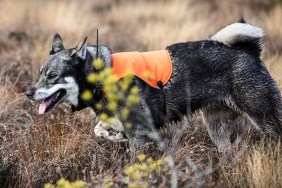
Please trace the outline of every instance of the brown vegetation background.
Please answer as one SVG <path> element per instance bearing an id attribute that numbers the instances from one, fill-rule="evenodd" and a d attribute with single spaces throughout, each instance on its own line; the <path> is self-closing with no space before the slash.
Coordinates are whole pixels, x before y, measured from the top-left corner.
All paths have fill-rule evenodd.
<path id="1" fill-rule="evenodd" d="M 113 187 L 127 187 L 123 180 L 128 177 L 122 172 L 124 167 L 133 163 L 134 159 L 129 153 L 127 144 L 113 143 L 95 136 L 93 128 L 97 120 L 89 110 L 84 110 L 73 115 L 67 106 L 63 105 L 45 116 L 39 116 L 37 110 L 38 104 L 30 101 L 25 96 L 25 92 L 38 78 L 40 65 L 48 57 L 52 38 L 55 33 L 60 33 L 64 40 L 66 47 L 73 47 L 87 35 L 90 43 L 95 44 L 96 28 L 99 28 L 100 35 L 99 42 L 110 47 L 113 52 L 124 51 L 142 51 L 163 49 L 172 43 L 206 39 L 222 27 L 238 20 L 243 17 L 248 22 L 262 27 L 265 32 L 264 49 L 262 58 L 271 74 L 281 89 L 282 57 L 282 10 L 281 1 L 277 0 L 175 0 L 137 1 L 113 0 L 83 0 L 79 1 L 71 0 L 46 1 L 42 0 L 0 0 L 0 156 L 0 187 L 41 187 L 47 182 L 56 182 L 61 176 L 71 181 L 81 179 L 87 182 L 90 187 L 105 187 L 105 179 L 109 179 L 114 183 Z M 264 138 L 255 142 L 253 138 L 254 132 L 249 135 L 240 147 L 236 148 L 233 155 L 227 156 L 218 153 L 216 148 L 211 142 L 203 125 L 201 116 L 198 114 L 173 126 L 186 131 L 179 133 L 173 129 L 167 128 L 160 131 L 174 154 L 174 158 L 178 172 L 178 187 L 282 187 L 282 165 L 281 144 Z M 172 173 L 168 171 L 139 180 L 150 187 L 169 187 Z M 136 155 L 141 152 L 156 159 L 162 159 L 165 155 L 154 143 L 148 143 L 141 151 L 136 151 Z"/>

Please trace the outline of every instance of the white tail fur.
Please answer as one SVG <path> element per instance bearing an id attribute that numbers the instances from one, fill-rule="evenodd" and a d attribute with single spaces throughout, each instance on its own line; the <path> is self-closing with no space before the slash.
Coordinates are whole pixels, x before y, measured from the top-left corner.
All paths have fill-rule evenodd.
<path id="1" fill-rule="evenodd" d="M 244 42 L 251 42 L 256 43 L 256 45 L 260 46 L 261 41 L 264 34 L 262 29 L 259 27 L 252 25 L 244 23 L 234 23 L 232 24 L 227 26 L 218 31 L 217 33 L 210 37 L 210 39 L 224 44 L 228 46 L 231 46 L 237 43 Z"/>

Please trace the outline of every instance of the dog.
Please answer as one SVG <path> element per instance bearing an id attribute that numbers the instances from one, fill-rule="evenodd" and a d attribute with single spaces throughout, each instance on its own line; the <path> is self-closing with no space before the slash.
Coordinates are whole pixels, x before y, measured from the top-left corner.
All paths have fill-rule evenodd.
<path id="1" fill-rule="evenodd" d="M 219 148 L 229 147 L 240 139 L 245 132 L 247 128 L 237 131 L 237 127 L 244 127 L 246 119 L 267 134 L 279 136 L 282 134 L 281 107 L 281 95 L 276 83 L 272 78 L 260 58 L 262 48 L 263 30 L 259 27 L 242 21 L 227 25 L 206 40 L 178 43 L 170 45 L 162 52 L 169 63 L 167 69 L 171 69 L 166 80 L 151 84 L 133 71 L 134 76 L 132 85 L 139 88 L 140 103 L 131 109 L 126 122 L 117 117 L 115 123 L 109 123 L 101 121 L 95 126 L 95 132 L 98 136 L 102 136 L 115 141 L 129 141 L 135 138 L 142 143 L 146 142 L 148 138 L 147 132 L 162 127 L 167 124 L 181 120 L 184 115 L 192 114 L 200 110 L 202 111 L 206 126 L 211 139 Z M 103 46 L 87 45 L 85 39 L 74 48 L 65 49 L 61 38 L 57 33 L 53 39 L 50 55 L 40 68 L 40 77 L 38 82 L 26 92 L 27 98 L 37 101 L 43 101 L 39 108 L 39 113 L 43 114 L 50 111 L 64 101 L 70 103 L 73 111 L 77 111 L 90 106 L 98 116 L 104 111 L 96 108 L 93 102 L 100 102 L 105 107 L 107 103 L 107 99 L 101 90 L 103 83 L 92 84 L 87 82 L 86 78 L 88 74 L 99 71 L 91 64 L 98 57 L 103 60 L 103 68 L 112 68 L 116 54 L 112 54 L 110 48 Z M 81 100 L 81 93 L 87 89 L 93 92 L 92 102 Z M 133 126 L 129 129 L 123 125 L 127 122 L 131 122 Z M 156 61 L 156 66 L 161 67 L 164 62 Z M 128 56 L 124 52 L 125 59 Z M 124 69 L 129 65 L 125 64 Z"/>

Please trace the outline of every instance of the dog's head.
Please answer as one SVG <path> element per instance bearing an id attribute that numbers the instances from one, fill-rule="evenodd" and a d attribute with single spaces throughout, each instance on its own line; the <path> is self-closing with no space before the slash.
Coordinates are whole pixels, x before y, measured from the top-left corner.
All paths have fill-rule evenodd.
<path id="1" fill-rule="evenodd" d="M 26 93 L 27 97 L 32 100 L 38 101 L 42 101 L 39 107 L 39 114 L 43 114 L 51 110 L 58 105 L 64 101 L 68 102 L 74 106 L 77 106 L 79 102 L 80 89 L 78 83 L 78 79 L 86 78 L 81 67 L 86 58 L 86 43 L 87 37 L 75 48 L 69 49 L 65 49 L 61 38 L 57 33 L 53 39 L 52 48 L 50 54 L 48 58 L 43 64 L 40 69 L 40 77 L 38 82 L 30 89 Z"/>

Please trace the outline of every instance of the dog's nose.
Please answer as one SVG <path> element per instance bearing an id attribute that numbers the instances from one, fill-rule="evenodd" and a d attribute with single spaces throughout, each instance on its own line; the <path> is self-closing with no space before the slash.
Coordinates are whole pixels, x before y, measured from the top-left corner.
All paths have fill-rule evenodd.
<path id="1" fill-rule="evenodd" d="M 30 99 L 32 99 L 32 98 L 34 94 L 34 90 L 32 89 L 31 89 L 26 92 L 26 96 Z"/>

